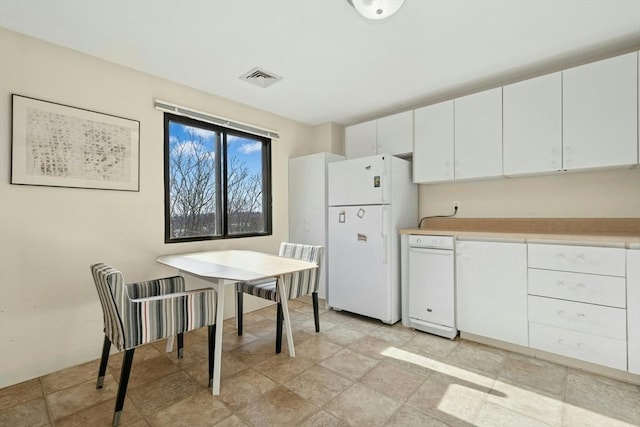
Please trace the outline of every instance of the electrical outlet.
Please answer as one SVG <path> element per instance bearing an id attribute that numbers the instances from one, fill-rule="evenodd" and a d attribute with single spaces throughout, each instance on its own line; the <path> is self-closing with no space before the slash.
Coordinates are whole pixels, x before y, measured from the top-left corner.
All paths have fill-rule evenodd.
<path id="1" fill-rule="evenodd" d="M 452 206 L 455 212 L 455 210 L 460 210 L 460 201 L 454 201 L 452 202 Z"/>

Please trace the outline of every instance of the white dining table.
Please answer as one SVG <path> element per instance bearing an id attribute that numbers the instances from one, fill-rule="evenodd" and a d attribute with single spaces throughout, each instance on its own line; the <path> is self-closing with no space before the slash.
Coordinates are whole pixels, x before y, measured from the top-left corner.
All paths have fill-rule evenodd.
<path id="1" fill-rule="evenodd" d="M 158 257 L 157 262 L 176 269 L 180 272 L 205 280 L 211 284 L 217 295 L 216 308 L 216 319 L 217 331 L 215 335 L 214 370 L 212 389 L 212 395 L 220 395 L 220 381 L 224 311 L 224 287 L 238 282 L 249 281 L 273 277 L 278 279 L 277 287 L 282 305 L 286 334 L 290 357 L 295 357 L 294 345 L 285 289 L 281 284 L 283 275 L 290 273 L 311 269 L 319 267 L 316 263 L 259 252 L 246 250 L 225 250 L 221 251 L 209 251 L 167 255 Z"/>

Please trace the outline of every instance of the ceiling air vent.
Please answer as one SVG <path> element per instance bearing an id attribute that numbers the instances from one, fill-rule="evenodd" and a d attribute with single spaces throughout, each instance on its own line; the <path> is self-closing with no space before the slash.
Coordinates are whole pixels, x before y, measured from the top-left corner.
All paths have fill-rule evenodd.
<path id="1" fill-rule="evenodd" d="M 244 74 L 239 77 L 240 79 L 251 83 L 264 88 L 268 87 L 281 80 L 282 80 L 282 77 L 270 72 L 260 68 L 256 67 Z"/>

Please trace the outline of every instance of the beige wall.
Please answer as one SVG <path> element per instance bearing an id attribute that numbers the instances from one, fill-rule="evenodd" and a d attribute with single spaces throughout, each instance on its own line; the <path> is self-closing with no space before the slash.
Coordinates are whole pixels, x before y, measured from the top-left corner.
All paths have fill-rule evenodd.
<path id="1" fill-rule="evenodd" d="M 240 104 L 11 32 L 0 28 L 0 387 L 8 385 L 99 357 L 102 339 L 102 313 L 88 266 L 96 262 L 112 263 L 124 272 L 126 281 L 134 281 L 173 273 L 154 261 L 161 254 L 208 249 L 245 248 L 276 252 L 280 242 L 288 238 L 287 158 L 332 149 L 331 126 L 323 125 L 328 131 L 316 129 Z M 163 188 L 163 113 L 152 108 L 156 98 L 279 131 L 281 139 L 272 143 L 273 236 L 168 245 L 164 243 Z M 131 192 L 10 185 L 11 100 L 13 93 L 120 116 L 140 121 L 140 192 Z"/>
<path id="2" fill-rule="evenodd" d="M 419 216 L 438 215 L 452 213 L 452 201 L 460 201 L 459 217 L 615 217 L 640 218 L 640 168 L 620 169 L 586 172 L 564 173 L 534 177 L 505 178 L 483 181 L 442 184 L 419 185 Z"/>

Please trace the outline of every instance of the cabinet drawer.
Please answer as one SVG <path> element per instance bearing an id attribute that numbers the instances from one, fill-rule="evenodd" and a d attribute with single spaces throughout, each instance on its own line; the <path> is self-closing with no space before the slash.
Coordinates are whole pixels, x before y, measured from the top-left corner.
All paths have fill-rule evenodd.
<path id="1" fill-rule="evenodd" d="M 536 323 L 529 321 L 529 343 L 530 347 L 610 367 L 625 371 L 627 366 L 626 341 L 617 339 L 588 334 Z"/>
<path id="2" fill-rule="evenodd" d="M 532 296 L 528 296 L 528 318 L 530 322 L 534 322 L 607 337 L 626 340 L 626 310 L 622 309 L 562 300 Z"/>
<path id="3" fill-rule="evenodd" d="M 587 274 L 528 268 L 528 293 L 535 295 L 603 305 L 622 308 L 626 308 L 625 285 L 625 277 L 619 277 Z"/>
<path id="4" fill-rule="evenodd" d="M 580 246 L 553 245 L 543 244 L 528 244 L 528 266 L 532 268 L 567 271 L 583 273 L 600 274 L 624 277 L 626 273 L 625 266 L 625 249 L 621 248 L 615 248 Z"/>

